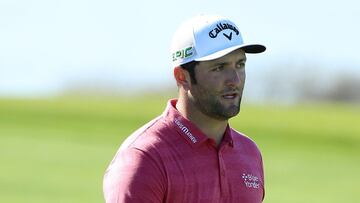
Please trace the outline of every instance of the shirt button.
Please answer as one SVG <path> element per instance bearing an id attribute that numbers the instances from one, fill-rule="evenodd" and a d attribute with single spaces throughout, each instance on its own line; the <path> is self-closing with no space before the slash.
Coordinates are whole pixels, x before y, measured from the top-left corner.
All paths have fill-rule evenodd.
<path id="1" fill-rule="evenodd" d="M 224 176 L 225 176 L 225 172 L 223 171 L 221 171 L 221 175 Z"/>

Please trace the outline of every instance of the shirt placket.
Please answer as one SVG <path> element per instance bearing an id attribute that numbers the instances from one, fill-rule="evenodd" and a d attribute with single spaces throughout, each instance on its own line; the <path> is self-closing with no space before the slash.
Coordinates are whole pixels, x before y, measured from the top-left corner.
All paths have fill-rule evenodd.
<path id="1" fill-rule="evenodd" d="M 224 159 L 224 153 L 223 153 L 226 146 L 227 145 L 223 145 L 218 151 L 218 155 L 219 171 L 220 183 L 221 193 L 221 197 L 224 198 L 229 196 L 228 180 L 227 175 L 228 175 L 227 173 L 225 164 Z"/>

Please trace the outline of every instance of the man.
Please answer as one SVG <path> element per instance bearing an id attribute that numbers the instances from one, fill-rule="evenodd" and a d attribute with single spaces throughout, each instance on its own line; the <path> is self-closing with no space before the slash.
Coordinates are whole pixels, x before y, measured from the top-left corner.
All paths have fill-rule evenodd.
<path id="1" fill-rule="evenodd" d="M 157 203 L 195 203 L 199 202 L 214 203 L 228 202 L 239 203 L 257 203 L 262 202 L 264 195 L 264 180 L 262 160 L 260 152 L 254 142 L 244 135 L 229 127 L 228 120 L 238 114 L 240 106 L 245 79 L 245 71 L 246 53 L 259 53 L 265 51 L 265 46 L 256 44 L 249 45 L 244 44 L 238 27 L 231 21 L 221 16 L 201 15 L 187 21 L 176 31 L 172 45 L 172 56 L 174 71 L 174 76 L 179 90 L 178 99 L 170 100 L 166 109 L 162 115 L 156 118 L 129 136 L 120 148 L 106 172 L 104 179 L 104 194 L 107 203 L 129 202 L 144 203 L 150 202 Z"/>

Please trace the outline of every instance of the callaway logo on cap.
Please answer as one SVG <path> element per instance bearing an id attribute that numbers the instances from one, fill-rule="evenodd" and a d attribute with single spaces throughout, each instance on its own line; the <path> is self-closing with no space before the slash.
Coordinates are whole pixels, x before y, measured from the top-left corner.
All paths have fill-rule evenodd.
<path id="1" fill-rule="evenodd" d="M 173 67 L 174 67 L 193 61 L 203 61 L 216 59 L 240 48 L 244 50 L 247 53 L 260 53 L 265 51 L 265 46 L 258 44 L 244 44 L 241 34 L 237 26 L 230 20 L 221 16 L 213 15 L 200 15 L 187 21 L 180 26 L 174 35 L 171 48 Z"/>

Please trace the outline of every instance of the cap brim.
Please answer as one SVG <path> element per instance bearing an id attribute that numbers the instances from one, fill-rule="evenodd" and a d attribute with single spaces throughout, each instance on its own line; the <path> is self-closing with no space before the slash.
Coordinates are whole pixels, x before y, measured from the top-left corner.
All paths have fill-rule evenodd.
<path id="1" fill-rule="evenodd" d="M 204 61 L 213 60 L 219 58 L 236 50 L 240 49 L 244 50 L 245 53 L 253 54 L 265 52 L 266 48 L 264 45 L 256 44 L 243 44 L 241 45 L 240 45 L 228 48 L 214 53 L 194 60 L 197 61 Z"/>
<path id="2" fill-rule="evenodd" d="M 250 45 L 246 45 L 241 48 L 242 49 L 246 52 L 245 53 L 255 54 L 264 52 L 266 49 L 267 48 L 263 45 L 257 44 L 248 44 Z"/>

